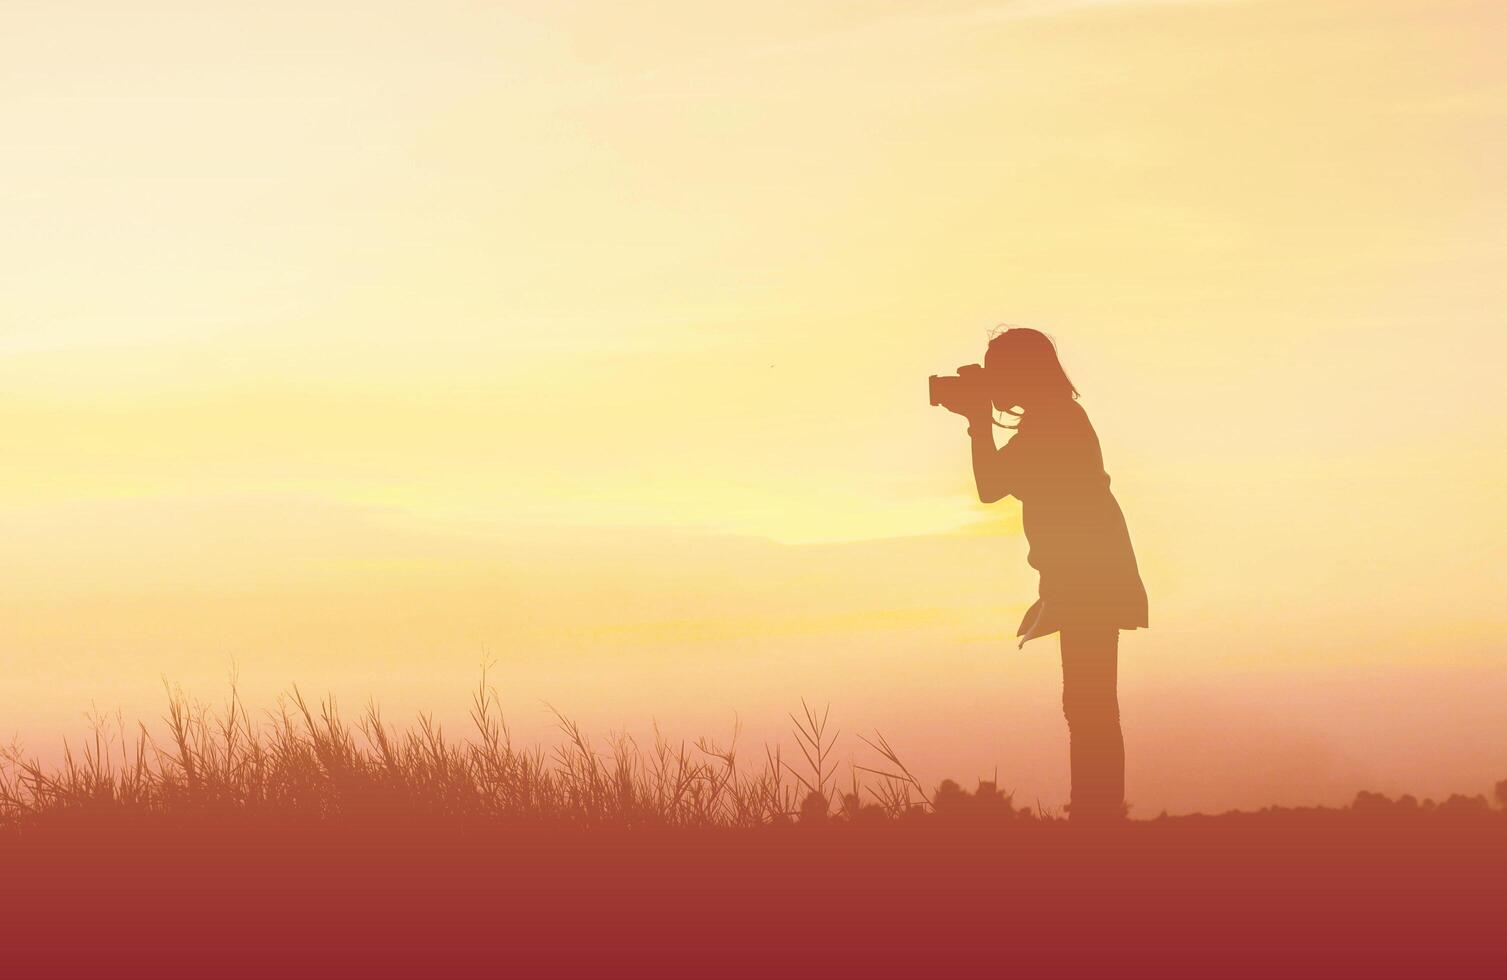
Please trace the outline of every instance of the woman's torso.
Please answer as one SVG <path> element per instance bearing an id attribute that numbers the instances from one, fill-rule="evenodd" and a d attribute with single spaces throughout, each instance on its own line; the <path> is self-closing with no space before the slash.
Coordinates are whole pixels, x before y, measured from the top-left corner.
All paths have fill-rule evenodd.
<path id="1" fill-rule="evenodd" d="M 1147 626 L 1146 598 L 1123 513 L 1111 491 L 1097 436 L 1084 410 L 1076 401 L 1068 400 L 1045 409 L 1034 409 L 1023 417 L 1013 441 L 1024 440 L 1018 451 L 1019 468 L 1012 491 L 1022 503 L 1022 523 L 1029 547 L 1028 563 L 1040 572 L 1040 596 L 1056 627 L 1075 624 L 1112 625 L 1128 628 Z"/>

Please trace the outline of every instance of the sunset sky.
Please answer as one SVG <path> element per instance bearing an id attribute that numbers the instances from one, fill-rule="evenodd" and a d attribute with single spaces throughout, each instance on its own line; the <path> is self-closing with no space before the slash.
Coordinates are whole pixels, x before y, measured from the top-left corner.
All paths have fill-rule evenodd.
<path id="1" fill-rule="evenodd" d="M 257 710 L 294 682 L 356 710 L 371 696 L 394 721 L 427 709 L 457 728 L 484 659 L 519 737 L 549 739 L 547 701 L 594 730 L 726 736 L 738 718 L 747 748 L 781 736 L 801 699 L 831 706 L 846 757 L 872 765 L 851 733 L 879 728 L 929 779 L 991 777 L 1046 806 L 1066 800 L 1067 760 L 1055 637 L 1016 650 L 1012 633 L 1035 590 L 1015 502 L 977 504 L 961 419 L 926 404 L 926 377 L 978 359 L 996 323 L 1027 324 L 1052 334 L 1098 433 L 1149 591 L 1151 629 L 1122 636 L 1122 694 L 1133 814 L 1347 800 L 1358 790 L 1472 795 L 1507 777 L 1507 383 L 1507 63 L 1507 4 L 1451 0 L 985 0 L 710 3 L 7 0 L 0 8 L 0 736 L 44 757 L 84 731 L 89 710 L 155 721 L 165 679 L 213 702 L 233 670 Z"/>

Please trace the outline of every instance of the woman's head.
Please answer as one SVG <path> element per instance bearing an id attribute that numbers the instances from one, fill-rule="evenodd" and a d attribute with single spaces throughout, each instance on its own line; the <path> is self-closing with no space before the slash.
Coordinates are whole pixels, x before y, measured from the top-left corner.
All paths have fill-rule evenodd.
<path id="1" fill-rule="evenodd" d="M 1080 397 L 1062 367 L 1052 341 L 1044 334 L 1031 328 L 1011 327 L 993 336 L 987 348 L 984 365 L 987 386 L 996 409 L 1017 416 L 1034 408 Z"/>

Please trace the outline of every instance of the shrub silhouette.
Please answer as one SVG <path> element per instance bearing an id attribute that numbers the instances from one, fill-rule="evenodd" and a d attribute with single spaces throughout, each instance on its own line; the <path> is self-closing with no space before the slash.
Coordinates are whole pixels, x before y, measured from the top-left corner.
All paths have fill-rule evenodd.
<path id="1" fill-rule="evenodd" d="M 829 803 L 826 797 L 815 791 L 810 791 L 802 801 L 799 813 L 799 822 L 804 825 L 824 823 L 828 820 Z"/>
<path id="2" fill-rule="evenodd" d="M 994 781 L 980 780 L 971 795 L 955 781 L 947 779 L 940 784 L 933 800 L 935 814 L 939 821 L 963 824 L 996 824 L 1031 818 L 1029 811 L 1022 813 L 1014 808 L 1012 795 L 998 788 Z"/>

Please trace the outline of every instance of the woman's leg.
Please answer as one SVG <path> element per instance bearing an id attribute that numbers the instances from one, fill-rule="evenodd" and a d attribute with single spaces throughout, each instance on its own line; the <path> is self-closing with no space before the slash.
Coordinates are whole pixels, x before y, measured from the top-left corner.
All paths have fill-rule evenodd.
<path id="1" fill-rule="evenodd" d="M 1124 752 L 1117 697 L 1117 663 L 1118 629 L 1071 627 L 1061 630 L 1060 640 L 1063 669 L 1063 706 L 1070 733 L 1071 797 L 1070 816 L 1074 821 L 1116 819 L 1124 816 Z"/>

